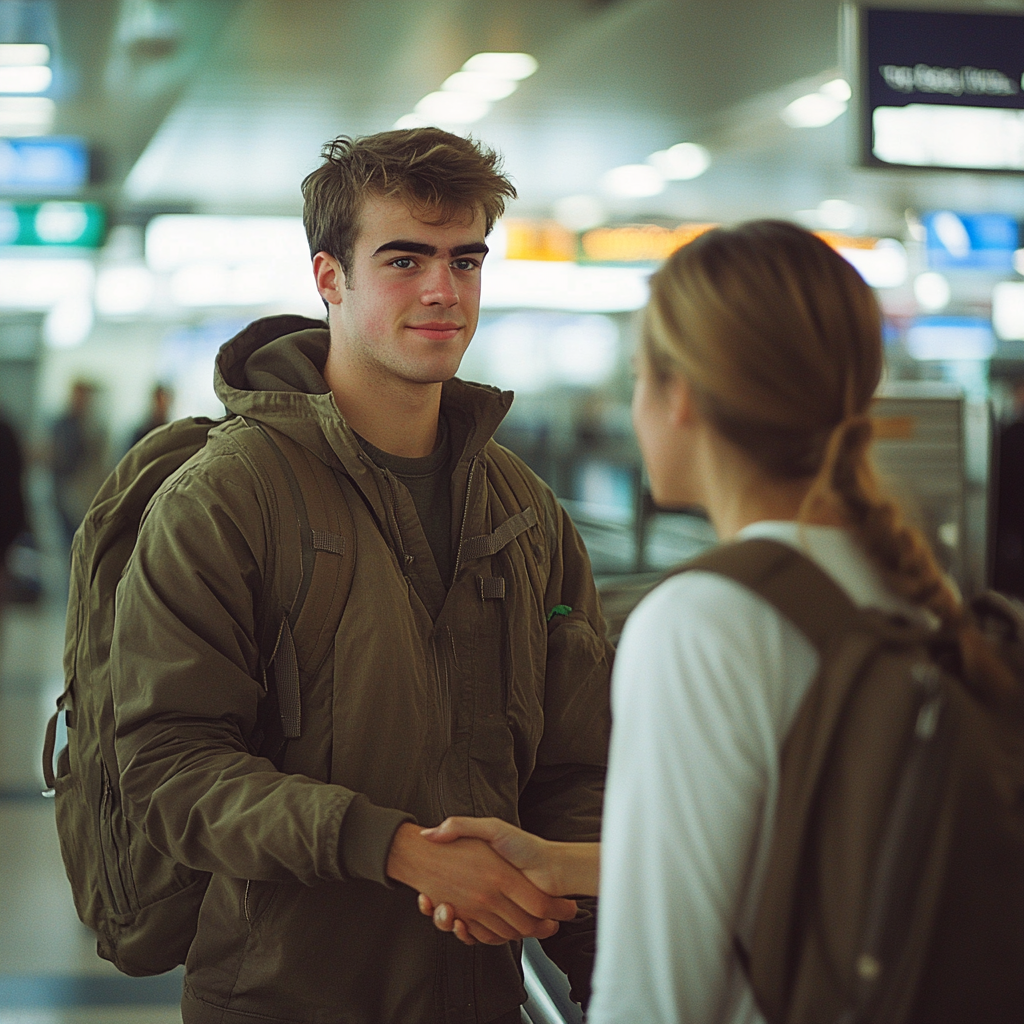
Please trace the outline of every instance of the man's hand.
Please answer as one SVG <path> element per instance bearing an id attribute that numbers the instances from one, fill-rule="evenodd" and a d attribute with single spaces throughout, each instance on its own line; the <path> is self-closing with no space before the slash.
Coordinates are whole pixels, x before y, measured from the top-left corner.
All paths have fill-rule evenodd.
<path id="1" fill-rule="evenodd" d="M 448 843 L 433 843 L 421 836 L 421 827 L 406 822 L 396 831 L 387 862 L 387 876 L 411 887 L 428 898 L 434 906 L 447 905 L 472 939 L 490 944 L 528 937 L 546 938 L 558 931 L 558 921 L 573 919 L 576 913 L 574 901 L 551 897 L 542 892 L 484 842 L 473 838 L 460 838 Z"/>

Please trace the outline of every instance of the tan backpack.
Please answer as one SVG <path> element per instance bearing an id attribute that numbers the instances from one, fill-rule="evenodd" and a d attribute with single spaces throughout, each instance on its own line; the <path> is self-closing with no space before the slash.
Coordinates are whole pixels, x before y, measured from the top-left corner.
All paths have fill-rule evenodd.
<path id="1" fill-rule="evenodd" d="M 820 655 L 820 670 L 798 712 L 781 752 L 781 780 L 768 873 L 749 947 L 735 943 L 768 1024 L 1020 1024 L 1024 1019 L 1024 619 L 1008 600 L 989 592 L 971 603 L 981 629 L 1020 682 L 1016 694 L 1000 704 L 972 690 L 960 672 L 959 650 L 953 639 L 902 618 L 856 607 L 827 574 L 789 545 L 753 538 L 718 548 L 684 567 L 723 574 L 759 594 L 805 634 Z"/>
<path id="2" fill-rule="evenodd" d="M 278 521 L 267 533 L 275 541 L 258 607 L 266 696 L 253 751 L 279 763 L 285 742 L 301 735 L 301 675 L 316 671 L 334 641 L 335 629 L 295 631 L 301 609 L 310 596 L 324 607 L 317 624 L 340 621 L 351 585 L 356 552 L 353 521 L 340 489 L 337 501 L 323 501 L 333 482 L 322 479 L 333 472 L 282 433 L 235 417 L 218 421 L 202 418 L 182 419 L 151 432 L 127 454 L 101 488 L 74 539 L 64 661 L 66 685 L 47 728 L 42 763 L 49 795 L 54 797 L 61 851 L 80 919 L 97 933 L 97 952 L 128 975 L 160 974 L 184 962 L 210 875 L 187 868 L 158 852 L 123 814 L 114 744 L 114 715 L 109 658 L 114 625 L 116 588 L 135 546 L 141 517 L 157 490 L 192 458 L 200 458 L 211 434 L 237 451 L 268 494 Z M 60 713 L 65 715 L 67 743 L 53 762 Z"/>

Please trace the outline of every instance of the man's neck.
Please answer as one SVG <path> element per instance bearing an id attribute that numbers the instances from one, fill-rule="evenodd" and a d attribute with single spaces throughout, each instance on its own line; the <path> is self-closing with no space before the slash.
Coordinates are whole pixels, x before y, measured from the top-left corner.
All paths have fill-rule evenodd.
<path id="1" fill-rule="evenodd" d="M 351 428 L 374 447 L 390 454 L 408 458 L 417 458 L 429 455 L 436 447 L 442 385 L 438 383 L 424 384 L 397 380 L 348 356 L 348 352 L 341 346 L 332 344 L 324 370 L 324 377 L 333 394 L 339 409 Z"/>

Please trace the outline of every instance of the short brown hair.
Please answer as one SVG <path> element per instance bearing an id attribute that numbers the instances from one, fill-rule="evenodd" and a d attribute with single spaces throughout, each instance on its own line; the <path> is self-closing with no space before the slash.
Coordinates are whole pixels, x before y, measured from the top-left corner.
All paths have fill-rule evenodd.
<path id="1" fill-rule="evenodd" d="M 325 144 L 322 150 L 323 163 L 301 182 L 304 201 L 303 220 L 312 256 L 323 250 L 336 258 L 348 276 L 360 212 L 366 198 L 400 198 L 414 209 L 435 212 L 437 223 L 443 223 L 468 210 L 483 209 L 488 233 L 503 212 L 506 199 L 515 199 L 516 189 L 501 171 L 501 160 L 495 152 L 475 142 L 437 128 L 429 127 L 391 131 L 357 138 L 341 136 Z"/>

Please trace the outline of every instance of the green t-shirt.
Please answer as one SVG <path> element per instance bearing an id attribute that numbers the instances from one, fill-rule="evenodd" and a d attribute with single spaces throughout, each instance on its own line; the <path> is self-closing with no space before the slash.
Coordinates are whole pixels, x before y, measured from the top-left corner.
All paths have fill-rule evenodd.
<path id="1" fill-rule="evenodd" d="M 431 454 L 421 458 L 406 458 L 382 451 L 356 434 L 362 448 L 376 465 L 393 473 L 409 490 L 440 576 L 446 588 L 450 585 L 453 566 L 451 538 L 451 438 L 446 417 L 440 416 L 438 428 L 438 445 Z"/>

